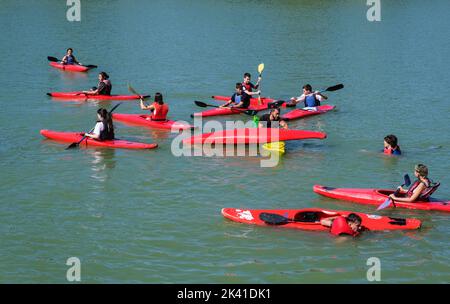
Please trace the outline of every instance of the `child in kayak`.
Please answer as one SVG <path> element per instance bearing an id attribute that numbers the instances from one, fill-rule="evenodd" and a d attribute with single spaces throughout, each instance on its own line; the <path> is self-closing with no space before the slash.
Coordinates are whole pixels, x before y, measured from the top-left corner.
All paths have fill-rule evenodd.
<path id="1" fill-rule="evenodd" d="M 248 108 L 250 104 L 250 96 L 243 91 L 243 88 L 241 83 L 236 83 L 235 89 L 235 93 L 231 96 L 230 100 L 224 104 L 220 106 L 222 108 L 230 106 L 232 108 Z"/>
<path id="2" fill-rule="evenodd" d="M 143 110 L 148 110 L 152 112 L 152 114 L 150 118 L 150 120 L 155 121 L 165 121 L 167 120 L 167 116 L 169 109 L 168 105 L 163 102 L 163 96 L 161 93 L 157 92 L 154 97 L 154 103 L 150 105 L 146 105 L 143 98 L 140 99 L 140 108 Z"/>
<path id="3" fill-rule="evenodd" d="M 265 114 L 263 115 L 259 118 L 258 127 L 261 128 L 265 127 L 267 128 L 271 128 L 272 126 L 272 122 L 277 122 L 280 127 L 286 129 L 288 129 L 287 123 L 283 120 L 281 119 L 280 114 L 280 110 L 277 108 L 275 108 L 271 110 L 269 114 Z"/>
<path id="4" fill-rule="evenodd" d="M 327 227 L 331 227 L 330 233 L 336 236 L 345 235 L 357 236 L 360 232 L 362 227 L 361 225 L 362 221 L 361 217 L 356 214 L 352 213 L 346 217 L 342 216 L 332 217 L 321 220 L 321 224 Z"/>
<path id="5" fill-rule="evenodd" d="M 428 201 L 432 193 L 436 191 L 440 184 L 441 183 L 433 183 L 428 177 L 428 167 L 422 164 L 416 164 L 414 174 L 416 176 L 417 180 L 411 185 L 409 189 L 405 189 L 401 187 L 397 188 L 400 192 L 397 196 L 393 194 L 388 196 L 395 202 L 405 202 L 424 201 Z"/>
<path id="6" fill-rule="evenodd" d="M 327 96 L 322 94 L 318 91 L 312 92 L 312 88 L 311 85 L 307 84 L 303 86 L 303 93 L 301 96 L 297 97 L 292 97 L 290 101 L 291 102 L 286 105 L 290 107 L 295 107 L 297 103 L 304 102 L 305 104 L 305 109 L 310 110 L 308 109 L 315 110 L 316 110 L 315 107 L 320 106 L 320 102 L 329 98 Z"/>
<path id="7" fill-rule="evenodd" d="M 114 128 L 111 115 L 106 109 L 102 108 L 98 109 L 97 114 L 98 119 L 96 124 L 92 133 L 85 133 L 84 135 L 91 138 L 102 141 L 105 140 L 113 140 L 115 136 L 114 133 Z"/>
<path id="8" fill-rule="evenodd" d="M 259 86 L 261 79 L 261 77 L 258 77 L 256 84 L 254 84 L 250 82 L 251 78 L 251 74 L 249 73 L 245 73 L 244 76 L 242 84 L 243 91 L 248 95 L 251 97 L 254 95 L 256 95 L 260 94 L 260 91 L 258 90 Z M 253 92 L 253 89 L 257 90 L 256 92 Z"/>
<path id="9" fill-rule="evenodd" d="M 68 65 L 72 65 L 76 64 L 81 65 L 81 63 L 79 63 L 73 54 L 73 50 L 72 48 L 68 48 L 66 52 L 66 54 L 61 61 L 61 64 Z"/>
<path id="10" fill-rule="evenodd" d="M 93 87 L 90 91 L 84 91 L 82 92 L 88 95 L 107 95 L 107 96 L 111 95 L 112 85 L 109 79 L 109 75 L 105 72 L 101 72 L 100 74 L 99 72 L 98 78 L 99 82 L 97 87 Z"/>
<path id="11" fill-rule="evenodd" d="M 398 145 L 398 141 L 396 136 L 391 134 L 392 135 L 387 135 L 384 139 L 384 148 L 383 152 L 384 154 L 393 155 L 401 155 L 401 151 L 399 146 Z"/>

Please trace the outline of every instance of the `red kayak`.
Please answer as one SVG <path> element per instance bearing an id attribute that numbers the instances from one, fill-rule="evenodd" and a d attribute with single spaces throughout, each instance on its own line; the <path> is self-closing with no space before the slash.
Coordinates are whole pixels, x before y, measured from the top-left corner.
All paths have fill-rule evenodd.
<path id="1" fill-rule="evenodd" d="M 74 64 L 62 64 L 58 62 L 51 62 L 48 64 L 53 67 L 59 69 L 67 71 L 78 72 L 87 72 L 90 68 L 82 65 Z"/>
<path id="2" fill-rule="evenodd" d="M 287 120 L 291 120 L 298 119 L 310 116 L 322 114 L 332 110 L 336 107 L 335 106 L 327 105 L 322 105 L 324 106 L 319 106 L 315 107 L 315 110 L 296 109 L 283 115 L 282 114 L 282 119 Z"/>
<path id="3" fill-rule="evenodd" d="M 261 144 L 271 142 L 294 140 L 315 139 L 323 139 L 327 137 L 326 133 L 313 131 L 288 129 L 264 128 L 244 128 L 242 129 L 238 129 L 226 130 L 193 136 L 183 140 L 183 144 L 202 144 L 206 143 L 211 144 Z"/>
<path id="4" fill-rule="evenodd" d="M 112 140 L 99 141 L 91 138 L 87 138 L 79 145 L 85 147 L 105 147 L 112 148 L 135 149 L 155 149 L 158 145 L 154 143 L 150 144 L 134 142 L 123 140 L 116 139 Z M 75 143 L 80 141 L 83 137 L 85 133 L 77 132 L 60 132 L 48 130 L 41 130 L 40 133 L 45 137 L 59 142 L 70 143 Z"/>
<path id="5" fill-rule="evenodd" d="M 74 100 L 125 100 L 129 100 L 140 99 L 140 96 L 136 95 L 89 95 L 84 93 L 80 91 L 75 91 L 77 92 L 55 92 L 47 93 L 47 95 L 56 98 Z M 144 95 L 143 98 L 147 98 L 150 96 L 148 95 Z"/>
<path id="6" fill-rule="evenodd" d="M 363 230 L 375 231 L 392 230 L 408 230 L 419 229 L 421 226 L 421 221 L 417 219 L 402 218 L 398 218 L 354 212 L 346 211 L 338 211 L 315 208 L 299 209 L 286 209 L 266 210 L 224 208 L 220 211 L 224 217 L 233 221 L 241 223 L 258 225 L 263 226 L 275 226 L 279 227 L 315 231 L 328 231 L 331 229 L 320 224 L 321 220 L 331 217 L 340 216 L 347 216 L 351 213 L 355 213 L 361 217 Z"/>
<path id="7" fill-rule="evenodd" d="M 213 99 L 221 101 L 229 101 L 231 98 L 231 96 L 221 96 L 216 95 L 212 96 Z M 261 104 L 266 104 L 274 101 L 276 100 L 271 98 L 265 97 L 261 97 Z M 250 101 L 250 105 L 258 105 L 258 98 L 251 98 Z"/>
<path id="8" fill-rule="evenodd" d="M 346 188 L 335 188 L 318 185 L 314 185 L 313 191 L 321 195 L 332 198 L 362 204 L 374 205 L 378 206 L 386 200 L 390 194 L 394 194 L 395 190 L 376 189 Z M 450 212 L 450 201 L 444 201 L 430 198 L 430 201 L 424 202 L 425 201 L 407 202 L 395 202 L 395 207 L 401 208 L 422 210 L 443 211 Z M 393 207 L 393 203 L 389 206 Z"/>
<path id="9" fill-rule="evenodd" d="M 240 109 L 232 108 L 215 108 L 208 110 L 191 114 L 191 117 L 206 117 L 217 116 L 228 115 L 239 114 L 247 110 L 253 110 L 260 111 L 267 110 L 267 104 L 263 104 L 259 106 L 251 106 L 247 108 L 238 108 Z"/>
<path id="10" fill-rule="evenodd" d="M 114 120 L 126 123 L 133 125 L 143 126 L 152 128 L 165 129 L 169 129 L 169 130 L 173 128 L 181 130 L 190 129 L 195 128 L 191 125 L 186 124 L 182 124 L 172 120 L 160 121 L 155 121 L 151 120 L 151 115 L 133 114 L 126 114 L 116 113 L 112 115 Z"/>

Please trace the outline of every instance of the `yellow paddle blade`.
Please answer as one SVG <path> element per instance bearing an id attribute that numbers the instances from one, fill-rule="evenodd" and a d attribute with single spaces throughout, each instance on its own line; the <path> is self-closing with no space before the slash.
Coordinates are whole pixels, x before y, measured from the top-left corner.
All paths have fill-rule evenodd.
<path id="1" fill-rule="evenodd" d="M 267 143 L 263 145 L 263 148 L 268 151 L 283 154 L 285 153 L 285 143 L 283 142 L 273 142 L 271 143 Z"/>
<path id="2" fill-rule="evenodd" d="M 258 72 L 260 75 L 263 71 L 265 66 L 264 67 L 264 63 L 262 63 L 258 65 Z"/>

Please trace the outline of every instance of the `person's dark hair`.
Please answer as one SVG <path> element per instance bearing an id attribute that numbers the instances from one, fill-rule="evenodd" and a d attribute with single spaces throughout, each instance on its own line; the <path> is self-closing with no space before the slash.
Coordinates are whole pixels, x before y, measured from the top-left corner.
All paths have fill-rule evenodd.
<path id="1" fill-rule="evenodd" d="M 247 77 L 251 78 L 251 74 L 247 72 L 248 73 L 244 73 L 244 78 Z"/>
<path id="2" fill-rule="evenodd" d="M 387 143 L 393 148 L 395 148 L 397 146 L 398 142 L 398 140 L 396 136 L 391 134 L 392 135 L 387 135 L 384 139 L 386 142 Z"/>
<path id="3" fill-rule="evenodd" d="M 112 138 L 114 138 L 114 128 L 112 120 L 112 114 L 107 110 L 104 108 L 100 108 L 97 112 L 100 116 L 102 119 L 102 120 L 106 125 L 110 134 L 112 135 Z"/>
<path id="4" fill-rule="evenodd" d="M 101 72 L 98 74 L 103 75 L 101 76 L 105 79 L 109 79 L 109 75 L 105 72 Z"/>
<path id="5" fill-rule="evenodd" d="M 73 52 L 73 49 L 72 48 L 69 48 L 65 51 L 68 52 L 69 50 Z"/>
<path id="6" fill-rule="evenodd" d="M 160 105 L 164 104 L 163 99 L 163 95 L 161 93 L 157 92 L 156 94 L 155 92 L 154 101 L 155 102 L 156 102 L 160 104 Z"/>
<path id="7" fill-rule="evenodd" d="M 305 89 L 309 91 L 312 91 L 312 88 L 310 84 L 307 84 L 303 86 L 303 89 Z"/>
<path id="8" fill-rule="evenodd" d="M 236 87 L 235 85 L 236 89 L 242 89 L 242 83 L 236 83 Z"/>
<path id="9" fill-rule="evenodd" d="M 350 213 L 352 214 L 349 214 L 347 218 L 347 222 L 351 222 L 356 223 L 360 225 L 362 222 L 362 220 L 360 216 L 354 213 Z"/>

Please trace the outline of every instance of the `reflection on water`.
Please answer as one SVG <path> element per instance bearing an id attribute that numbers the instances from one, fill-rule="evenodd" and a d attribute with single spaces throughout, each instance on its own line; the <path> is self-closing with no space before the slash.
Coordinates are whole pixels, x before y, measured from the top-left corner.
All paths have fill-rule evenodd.
<path id="1" fill-rule="evenodd" d="M 151 129 L 149 133 L 152 139 L 155 140 L 160 140 L 167 139 L 171 136 L 172 132 L 171 134 L 170 130 L 158 129 L 157 129 Z M 175 134 L 177 133 L 172 133 Z"/>
<path id="2" fill-rule="evenodd" d="M 88 73 L 82 72 L 73 72 L 56 69 L 55 68 L 55 72 L 58 72 L 60 77 L 62 81 L 69 81 L 81 79 L 87 79 L 88 77 Z"/>
<path id="3" fill-rule="evenodd" d="M 87 152 L 92 156 L 91 167 L 92 173 L 91 177 L 97 181 L 101 182 L 105 182 L 110 178 L 111 174 L 111 170 L 115 168 L 116 164 L 115 155 L 115 149 L 91 149 Z"/>
<path id="4" fill-rule="evenodd" d="M 380 153 L 383 158 L 383 162 L 384 166 L 385 167 L 389 170 L 394 171 L 397 167 L 400 157 L 399 156 L 391 155 L 386 155 L 382 153 Z"/>

